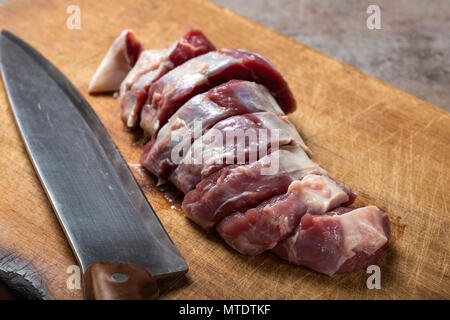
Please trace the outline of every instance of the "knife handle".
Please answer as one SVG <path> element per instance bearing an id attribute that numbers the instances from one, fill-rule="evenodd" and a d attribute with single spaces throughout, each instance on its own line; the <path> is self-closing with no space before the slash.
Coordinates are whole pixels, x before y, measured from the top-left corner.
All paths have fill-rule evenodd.
<path id="1" fill-rule="evenodd" d="M 159 294 L 159 290 L 156 281 L 152 276 L 145 268 L 135 265 L 111 262 L 93 264 L 89 266 L 84 274 L 83 282 L 85 298 L 89 300 L 139 300 L 156 299 Z"/>
<path id="2" fill-rule="evenodd" d="M 9 288 L 1 282 L 0 283 L 0 300 L 14 300 L 15 297 L 14 296 Z"/>

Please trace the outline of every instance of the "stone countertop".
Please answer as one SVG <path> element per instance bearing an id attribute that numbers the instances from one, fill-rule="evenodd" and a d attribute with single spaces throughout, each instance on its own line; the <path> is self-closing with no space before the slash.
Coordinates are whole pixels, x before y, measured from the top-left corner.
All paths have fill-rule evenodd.
<path id="1" fill-rule="evenodd" d="M 362 0 L 277 0 L 213 0 L 213 1 L 324 53 L 359 69 L 388 83 L 450 112 L 450 0 L 432 0 L 428 1 L 416 0 L 374 0 L 370 1 Z M 366 23 L 367 17 L 366 8 L 372 4 L 378 5 L 381 10 L 381 30 L 368 30 Z"/>

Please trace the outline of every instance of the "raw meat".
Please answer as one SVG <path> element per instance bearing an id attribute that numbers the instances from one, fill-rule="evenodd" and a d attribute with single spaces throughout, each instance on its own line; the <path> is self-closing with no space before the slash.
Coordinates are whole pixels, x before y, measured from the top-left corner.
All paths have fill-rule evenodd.
<path id="1" fill-rule="evenodd" d="M 272 251 L 278 256 L 298 265 L 303 265 L 318 272 L 330 275 L 337 273 L 353 272 L 364 268 L 376 262 L 383 248 L 387 245 L 390 235 L 389 218 L 384 211 L 374 206 L 369 206 L 357 209 L 341 208 L 326 215 L 315 216 L 308 213 L 301 218 L 301 222 L 294 234 L 279 243 Z"/>
<path id="2" fill-rule="evenodd" d="M 121 117 L 125 125 L 130 128 L 134 127 L 138 124 L 140 112 L 146 100 L 149 86 L 163 75 L 175 67 L 194 57 L 208 52 L 215 49 L 199 28 L 191 28 L 184 34 L 180 40 L 172 44 L 169 48 L 161 50 L 147 50 L 143 52 L 133 69 L 129 73 L 120 86 L 120 92 L 119 103 L 121 107 Z"/>
<path id="3" fill-rule="evenodd" d="M 114 91 L 118 90 L 122 81 L 127 75 L 127 74 L 135 64 L 141 52 L 142 48 L 141 44 L 137 39 L 132 30 L 124 30 L 118 38 L 113 43 L 94 75 L 88 87 L 88 92 L 92 93 Z"/>
<path id="4" fill-rule="evenodd" d="M 231 214 L 220 221 L 216 228 L 221 237 L 233 248 L 243 254 L 250 255 L 256 255 L 274 247 L 280 241 L 292 234 L 293 230 L 298 226 L 304 213 L 323 214 L 333 208 L 342 205 L 349 205 L 354 200 L 354 196 L 348 189 L 326 176 L 311 174 L 305 176 L 302 180 L 298 180 L 291 183 L 286 194 L 276 196 L 262 203 L 255 208 Z"/>
<path id="5" fill-rule="evenodd" d="M 216 228 L 218 232 L 227 244 L 242 254 L 249 255 L 257 255 L 267 250 L 272 248 L 281 240 L 292 233 L 293 230 L 299 225 L 301 217 L 306 213 L 307 208 L 303 202 L 298 200 L 294 194 L 290 193 L 276 196 L 270 199 L 265 201 L 256 207 L 248 210 L 231 214 L 220 221 Z"/>
<path id="6" fill-rule="evenodd" d="M 297 146 L 285 146 L 253 163 L 239 166 L 235 165 L 226 167 L 201 181 L 195 189 L 186 194 L 182 206 L 185 215 L 206 230 L 210 230 L 223 218 L 234 212 L 250 208 L 273 196 L 285 193 L 291 182 L 311 173 L 323 174 L 327 173 L 320 166 L 313 162 L 303 150 Z"/>
<path id="7" fill-rule="evenodd" d="M 172 70 L 151 85 L 148 94 L 148 99 L 142 110 L 140 125 L 148 135 L 154 138 L 158 131 L 177 110 L 192 97 L 222 83 L 226 82 L 232 79 L 249 80 L 265 85 L 286 114 L 296 109 L 295 101 L 286 81 L 271 63 L 267 59 L 252 51 L 241 49 L 220 49 L 195 58 Z"/>
<path id="8" fill-rule="evenodd" d="M 147 90 L 150 83 L 154 80 L 159 78 L 168 71 L 172 69 L 173 65 L 167 58 L 171 49 L 166 49 L 162 50 L 145 50 L 141 55 L 133 69 L 129 72 L 127 76 L 121 84 L 120 88 L 119 103 L 121 110 L 121 117 L 126 127 L 131 128 L 136 126 L 138 122 L 140 113 L 142 106 L 145 102 L 147 95 Z"/>
<path id="9" fill-rule="evenodd" d="M 189 148 L 194 139 L 198 138 L 208 129 L 218 122 L 231 116 L 262 111 L 271 111 L 279 115 L 285 115 L 267 89 L 263 86 L 253 82 L 238 80 L 232 80 L 228 82 L 212 89 L 205 93 L 195 96 L 186 103 L 169 119 L 168 123 L 161 128 L 156 139 L 148 142 L 141 157 L 141 164 L 160 179 L 165 179 L 177 164 L 172 161 L 171 153 L 174 148 L 185 150 Z M 195 131 L 195 124 L 200 130 Z"/>
<path id="10" fill-rule="evenodd" d="M 181 161 L 178 166 L 169 177 L 169 181 L 173 183 L 178 189 L 185 193 L 191 190 L 204 178 L 230 164 L 242 164 L 251 163 L 268 154 L 268 150 L 272 147 L 277 148 L 284 145 L 295 144 L 309 152 L 309 151 L 296 129 L 288 120 L 286 116 L 278 116 L 271 112 L 260 112 L 234 116 L 219 122 L 193 143 L 186 155 Z"/>
<path id="11" fill-rule="evenodd" d="M 285 79 L 267 59 L 252 51 L 241 49 L 215 49 L 199 28 L 192 28 L 167 49 L 142 51 L 142 46 L 131 30 L 125 30 L 114 42 L 90 82 L 88 92 L 114 91 L 120 89 L 119 98 L 122 119 L 126 126 L 133 129 L 139 122 L 145 133 L 153 139 L 146 146 L 141 159 L 143 166 L 158 176 L 160 182 L 168 179 L 186 194 L 182 207 L 187 217 L 209 231 L 215 228 L 229 245 L 243 254 L 254 255 L 270 250 L 280 257 L 298 265 L 302 265 L 327 275 L 356 271 L 376 262 L 390 238 L 389 218 L 384 211 L 374 206 L 356 209 L 347 207 L 355 200 L 355 195 L 344 186 L 326 176 L 326 171 L 308 157 L 310 151 L 284 114 L 296 109 L 295 100 Z M 244 138 L 240 141 L 238 133 L 242 133 Z"/>

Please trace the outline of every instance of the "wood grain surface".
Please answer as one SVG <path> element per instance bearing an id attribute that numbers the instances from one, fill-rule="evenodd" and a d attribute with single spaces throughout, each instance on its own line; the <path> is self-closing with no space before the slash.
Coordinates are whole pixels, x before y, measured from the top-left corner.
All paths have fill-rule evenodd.
<path id="1" fill-rule="evenodd" d="M 43 0 L 29 1 L 12 1 L 0 6 L 0 28 L 8 29 L 35 47 L 62 71 L 84 95 L 102 120 L 130 166 L 168 232 L 190 266 L 187 276 L 166 286 L 162 293 L 162 299 L 326 299 L 385 299 L 450 298 L 449 262 L 450 136 L 450 118 L 448 113 L 262 26 L 209 2 L 197 0 L 183 1 L 78 1 L 81 11 L 81 30 L 69 30 L 66 26 L 66 8 L 71 2 Z M 120 120 L 118 103 L 109 95 L 87 95 L 88 82 L 113 40 L 125 28 L 132 28 L 147 48 L 165 48 L 191 26 L 200 26 L 217 47 L 248 48 L 267 56 L 288 80 L 298 102 L 298 110 L 290 117 L 314 153 L 312 158 L 329 171 L 330 175 L 348 186 L 359 195 L 356 205 L 374 204 L 385 209 L 391 217 L 393 241 L 381 258 L 381 290 L 369 290 L 366 286 L 366 271 L 329 277 L 287 263 L 269 253 L 254 257 L 239 255 L 213 234 L 208 235 L 184 217 L 179 209 L 179 199 L 172 200 L 155 187 L 155 180 L 137 165 L 142 148 L 135 135 L 125 131 Z M 78 299 L 82 297 L 80 290 L 69 290 L 66 285 L 68 266 L 75 264 L 75 259 L 28 159 L 11 111 L 2 83 L 0 89 L 0 247 L 26 259 L 39 271 L 52 297 L 59 299 Z"/>

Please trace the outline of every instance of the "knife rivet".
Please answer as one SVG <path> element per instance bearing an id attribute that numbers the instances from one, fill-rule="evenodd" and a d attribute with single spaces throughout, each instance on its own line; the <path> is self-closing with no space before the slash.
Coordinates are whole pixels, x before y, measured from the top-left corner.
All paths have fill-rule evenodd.
<path id="1" fill-rule="evenodd" d="M 129 278 L 128 277 L 127 275 L 120 273 L 116 273 L 112 274 L 112 279 L 117 282 L 122 283 L 127 282 Z"/>

